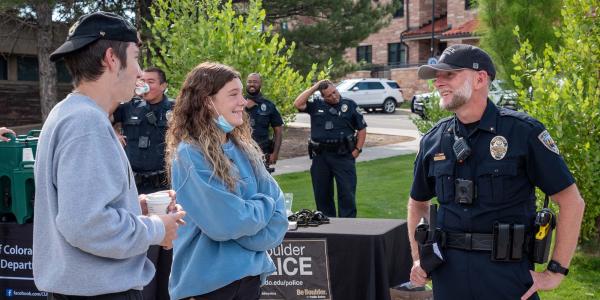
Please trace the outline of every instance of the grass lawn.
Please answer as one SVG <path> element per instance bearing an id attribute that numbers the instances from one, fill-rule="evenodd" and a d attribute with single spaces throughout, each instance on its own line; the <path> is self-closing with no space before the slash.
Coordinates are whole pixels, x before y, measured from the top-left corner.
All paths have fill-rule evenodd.
<path id="1" fill-rule="evenodd" d="M 358 183 L 357 190 L 357 203 L 358 217 L 369 218 L 406 218 L 406 205 L 412 180 L 413 161 L 416 155 L 412 154 L 358 163 L 357 168 Z M 569 275 L 563 281 L 559 289 L 553 291 L 540 293 L 541 299 L 575 299 L 579 300 L 588 299 L 600 299 L 600 256 L 587 254 L 582 251 L 578 251 L 572 262 Z M 294 193 L 293 211 L 304 208 L 315 209 L 310 173 L 308 171 L 275 176 L 284 192 Z M 538 269 L 542 270 L 544 266 L 537 265 Z"/>

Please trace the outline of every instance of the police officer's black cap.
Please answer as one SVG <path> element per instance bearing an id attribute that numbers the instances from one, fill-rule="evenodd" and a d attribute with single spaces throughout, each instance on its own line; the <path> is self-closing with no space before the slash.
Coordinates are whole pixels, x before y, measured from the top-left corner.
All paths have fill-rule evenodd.
<path id="1" fill-rule="evenodd" d="M 486 71 L 491 80 L 494 80 L 496 73 L 494 65 L 490 56 L 483 50 L 475 46 L 463 44 L 457 44 L 446 48 L 442 54 L 437 64 L 427 65 L 421 66 L 418 70 L 418 76 L 422 79 L 434 79 L 437 71 L 453 71 L 465 69 L 470 69 L 478 71 Z"/>
<path id="2" fill-rule="evenodd" d="M 133 25 L 124 18 L 115 14 L 101 11 L 88 14 L 80 17 L 76 23 L 70 28 L 68 36 L 65 42 L 50 55 L 50 60 L 55 61 L 92 43 L 100 39 L 118 41 L 139 43 L 137 30 Z"/>

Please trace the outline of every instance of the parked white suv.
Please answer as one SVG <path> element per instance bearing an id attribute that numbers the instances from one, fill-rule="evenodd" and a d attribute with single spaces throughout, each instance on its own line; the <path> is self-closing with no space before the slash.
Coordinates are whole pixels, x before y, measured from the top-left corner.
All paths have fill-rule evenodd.
<path id="1" fill-rule="evenodd" d="M 364 78 L 360 79 L 349 79 L 341 81 L 337 86 L 337 88 L 341 96 L 355 101 L 360 108 L 367 109 L 376 109 L 380 108 L 387 113 L 394 113 L 396 106 L 404 102 L 404 100 L 401 89 L 397 82 L 392 80 L 376 78 Z"/>

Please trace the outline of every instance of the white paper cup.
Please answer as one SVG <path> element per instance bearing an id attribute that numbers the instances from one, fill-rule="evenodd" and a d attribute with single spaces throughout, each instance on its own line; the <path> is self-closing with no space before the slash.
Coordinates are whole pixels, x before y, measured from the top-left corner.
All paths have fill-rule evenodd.
<path id="1" fill-rule="evenodd" d="M 148 194 L 146 201 L 148 209 L 148 215 L 164 215 L 168 213 L 168 207 L 171 202 L 171 198 L 167 192 L 155 192 L 157 193 Z"/>

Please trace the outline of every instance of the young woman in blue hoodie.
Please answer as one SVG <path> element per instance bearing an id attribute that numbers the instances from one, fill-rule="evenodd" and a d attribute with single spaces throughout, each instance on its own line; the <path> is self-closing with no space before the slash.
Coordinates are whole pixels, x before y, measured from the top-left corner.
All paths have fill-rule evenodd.
<path id="1" fill-rule="evenodd" d="M 173 189 L 177 191 L 178 202 L 186 208 L 188 225 L 180 227 L 178 233 L 179 237 L 174 243 L 174 255 L 169 287 L 171 299 L 260 299 L 260 285 L 275 270 L 275 265 L 265 251 L 277 246 L 281 243 L 287 229 L 287 221 L 282 191 L 263 166 L 261 150 L 253 140 L 244 110 L 246 102 L 239 73 L 229 66 L 213 63 L 202 63 L 188 73 L 174 106 L 166 138 L 167 168 L 170 172 Z"/>

